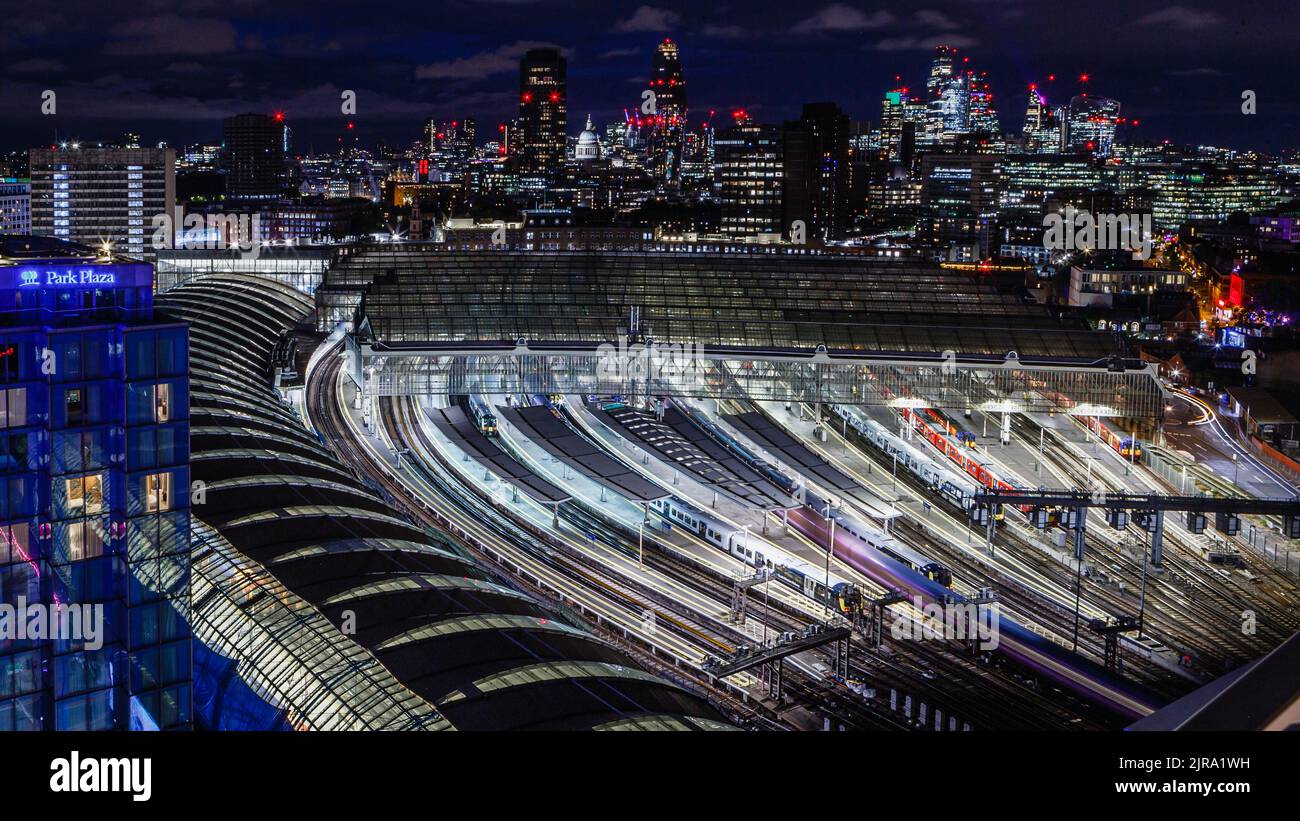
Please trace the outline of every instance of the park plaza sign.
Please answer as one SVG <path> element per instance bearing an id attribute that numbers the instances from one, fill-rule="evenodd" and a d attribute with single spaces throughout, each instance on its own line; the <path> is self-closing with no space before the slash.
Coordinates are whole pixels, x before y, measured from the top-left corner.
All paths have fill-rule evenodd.
<path id="1" fill-rule="evenodd" d="M 92 286 L 99 287 L 116 285 L 116 277 L 114 271 L 87 267 L 82 268 L 63 268 L 25 269 L 20 272 L 20 287 L 52 286 L 57 287 Z"/>
<path id="2" fill-rule="evenodd" d="M 48 289 L 118 288 L 152 285 L 153 267 L 147 264 L 133 263 L 102 265 L 74 264 L 34 264 L 11 266 L 0 266 L 0 290 L 11 289 L 21 289 L 25 290 Z"/>

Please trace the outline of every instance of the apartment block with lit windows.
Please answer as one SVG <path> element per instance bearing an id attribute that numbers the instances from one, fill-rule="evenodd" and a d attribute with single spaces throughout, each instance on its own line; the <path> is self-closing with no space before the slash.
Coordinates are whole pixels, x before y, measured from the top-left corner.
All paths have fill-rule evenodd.
<path id="1" fill-rule="evenodd" d="M 97 636 L 33 635 L 0 630 L 0 730 L 178 729 L 190 727 L 192 688 L 190 623 L 189 520 L 188 328 L 184 323 L 153 312 L 153 266 L 102 256 L 98 251 L 45 237 L 5 236 L 0 237 L 0 619 L 58 605 L 98 611 L 102 620 Z"/>

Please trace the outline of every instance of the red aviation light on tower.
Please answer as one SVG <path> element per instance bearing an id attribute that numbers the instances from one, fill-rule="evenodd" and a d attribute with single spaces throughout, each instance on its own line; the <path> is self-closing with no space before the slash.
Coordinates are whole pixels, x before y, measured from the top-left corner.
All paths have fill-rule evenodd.
<path id="1" fill-rule="evenodd" d="M 279 122 L 283 122 L 285 118 L 284 111 L 276 111 L 273 117 L 274 121 Z"/>
<path id="2" fill-rule="evenodd" d="M 560 100 L 560 94 L 556 91 L 552 91 L 549 96 L 549 101 L 553 103 L 558 103 Z"/>
<path id="3" fill-rule="evenodd" d="M 1091 75 L 1086 72 L 1082 72 L 1079 77 L 1079 81 L 1082 83 L 1088 83 L 1091 79 Z"/>
<path id="4" fill-rule="evenodd" d="M 1055 81 L 1056 79 L 1056 75 L 1054 74 L 1049 74 L 1048 76 L 1048 80 L 1051 81 Z"/>

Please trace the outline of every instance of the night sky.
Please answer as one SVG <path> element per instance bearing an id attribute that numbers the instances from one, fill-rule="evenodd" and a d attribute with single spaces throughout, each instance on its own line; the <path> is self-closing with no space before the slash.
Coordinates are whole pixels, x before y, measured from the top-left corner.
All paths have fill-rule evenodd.
<path id="1" fill-rule="evenodd" d="M 380 139 L 405 146 L 426 118 L 477 117 L 481 141 L 516 111 L 518 56 L 531 45 L 558 45 L 569 57 L 569 132 L 576 134 L 589 111 L 599 125 L 638 105 L 655 43 L 667 35 L 680 42 L 693 122 L 743 106 L 762 122 L 796 116 L 801 102 L 835 100 L 855 119 L 878 120 L 882 95 L 900 74 L 905 85 L 922 89 L 933 44 L 957 45 L 977 69 L 987 70 L 1004 128 L 1019 132 L 1027 84 L 1037 80 L 1053 102 L 1077 92 L 1079 73 L 1090 73 L 1089 91 L 1121 100 L 1125 115 L 1141 119 L 1141 137 L 1276 151 L 1300 144 L 1300 95 L 1297 74 L 1300 15 L 1294 0 L 1237 3 L 985 0 L 920 0 L 915 4 L 792 2 L 590 2 L 586 0 L 433 0 L 363 3 L 225 0 L 26 3 L 0 0 L 5 22 L 0 29 L 0 149 L 22 149 L 64 138 L 117 140 L 124 131 L 138 131 L 147 145 L 163 139 L 174 145 L 220 140 L 220 118 L 239 112 L 283 110 L 294 129 L 296 153 L 334 148 L 348 119 L 363 146 Z M 339 112 L 341 90 L 357 91 L 358 114 L 350 119 Z M 1258 115 L 1241 114 L 1241 93 L 1248 88 L 1258 93 Z M 57 115 L 40 115 L 43 90 L 57 92 Z"/>

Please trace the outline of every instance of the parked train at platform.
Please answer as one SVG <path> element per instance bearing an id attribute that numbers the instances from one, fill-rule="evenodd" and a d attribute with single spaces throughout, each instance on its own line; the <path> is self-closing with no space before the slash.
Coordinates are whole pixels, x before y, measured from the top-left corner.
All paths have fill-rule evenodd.
<path id="1" fill-rule="evenodd" d="M 1109 428 L 1099 417 L 1083 416 L 1085 426 L 1125 459 L 1136 461 L 1141 459 L 1142 451 L 1140 443 L 1134 436 L 1124 436 Z"/>
<path id="2" fill-rule="evenodd" d="M 697 426 L 712 438 L 743 461 L 747 466 L 761 474 L 774 485 L 787 493 L 794 494 L 800 488 L 796 479 L 780 471 L 773 465 L 756 454 L 701 413 L 684 405 L 679 405 L 680 410 Z"/>
<path id="3" fill-rule="evenodd" d="M 483 399 L 476 395 L 470 395 L 468 399 L 469 410 L 477 428 L 484 436 L 493 437 L 497 436 L 497 419 L 490 405 Z"/>
<path id="4" fill-rule="evenodd" d="M 688 530 L 703 540 L 723 550 L 751 567 L 770 572 L 774 578 L 820 604 L 831 606 L 846 616 L 852 615 L 860 605 L 859 595 L 854 585 L 833 573 L 829 574 L 829 588 L 826 571 L 798 558 L 772 549 L 761 538 L 746 538 L 746 532 L 730 528 L 711 516 L 673 497 L 668 497 L 650 502 L 649 509 L 673 525 Z"/>
<path id="5" fill-rule="evenodd" d="M 866 418 L 847 406 L 835 405 L 833 410 L 847 421 L 848 425 L 889 456 L 897 455 L 899 464 L 948 501 L 968 512 L 975 504 L 974 497 L 980 490 L 979 484 L 971 478 L 949 468 L 933 459 L 874 420 Z"/>

